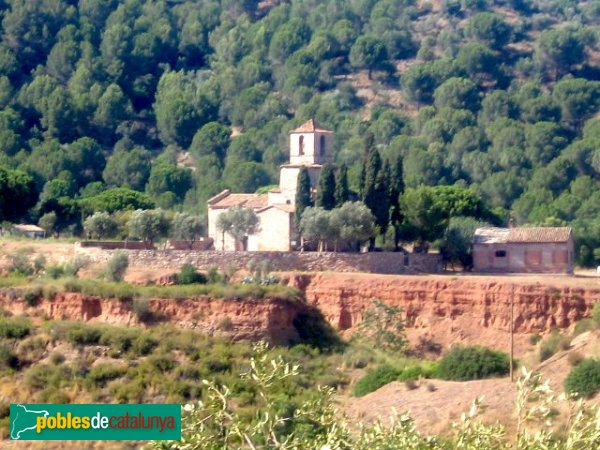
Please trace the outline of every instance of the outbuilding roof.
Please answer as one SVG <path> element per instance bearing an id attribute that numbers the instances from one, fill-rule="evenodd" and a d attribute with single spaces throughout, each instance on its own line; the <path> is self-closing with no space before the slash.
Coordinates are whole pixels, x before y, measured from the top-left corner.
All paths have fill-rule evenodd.
<path id="1" fill-rule="evenodd" d="M 310 133 L 314 132 L 325 133 L 333 133 L 333 131 L 325 129 L 320 127 L 312 117 L 311 119 L 301 125 L 297 128 L 290 131 L 290 133 Z"/>
<path id="2" fill-rule="evenodd" d="M 14 228 L 24 232 L 42 232 L 42 233 L 46 231 L 45 229 L 35 225 L 31 224 L 16 224 L 18 225 L 14 225 Z"/>
<path id="3" fill-rule="evenodd" d="M 527 227 L 507 228 L 483 227 L 476 230 L 473 239 L 474 244 L 512 243 L 554 243 L 567 242 L 573 233 L 571 227 Z"/>

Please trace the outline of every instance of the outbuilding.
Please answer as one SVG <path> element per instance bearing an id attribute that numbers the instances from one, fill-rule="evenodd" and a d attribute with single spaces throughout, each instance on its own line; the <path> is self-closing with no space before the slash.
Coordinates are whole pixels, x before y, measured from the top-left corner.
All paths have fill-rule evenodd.
<path id="1" fill-rule="evenodd" d="M 506 228 L 485 227 L 475 230 L 473 242 L 473 266 L 475 271 L 482 272 L 509 273 L 573 273 L 574 243 L 572 229 L 568 227 L 524 227 Z"/>

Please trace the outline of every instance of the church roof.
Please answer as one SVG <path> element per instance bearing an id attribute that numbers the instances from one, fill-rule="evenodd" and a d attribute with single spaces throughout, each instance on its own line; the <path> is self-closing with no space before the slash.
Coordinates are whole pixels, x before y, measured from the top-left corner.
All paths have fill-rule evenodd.
<path id="1" fill-rule="evenodd" d="M 294 206 L 290 204 L 276 203 L 278 204 L 272 204 L 264 207 L 257 211 L 257 213 L 259 213 L 263 212 L 272 208 L 275 208 L 287 213 L 294 213 L 295 211 L 295 206 Z"/>
<path id="2" fill-rule="evenodd" d="M 311 119 L 301 125 L 297 128 L 290 131 L 290 133 L 311 133 L 315 132 L 324 133 L 333 133 L 333 131 L 325 129 L 320 127 L 312 117 Z"/>
<path id="3" fill-rule="evenodd" d="M 266 194 L 259 194 L 251 193 L 253 194 L 241 193 L 232 193 L 228 190 L 225 190 L 208 200 L 208 206 L 212 209 L 225 209 L 238 206 L 238 207 L 242 207 L 256 209 L 261 209 L 268 205 L 268 198 Z"/>

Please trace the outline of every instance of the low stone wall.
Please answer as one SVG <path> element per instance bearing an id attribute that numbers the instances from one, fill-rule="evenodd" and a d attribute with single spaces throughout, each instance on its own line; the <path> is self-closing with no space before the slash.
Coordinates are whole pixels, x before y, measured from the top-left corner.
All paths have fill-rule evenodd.
<path id="1" fill-rule="evenodd" d="M 124 249 L 131 250 L 151 250 L 155 248 L 152 244 L 147 243 L 139 241 L 81 241 L 78 245 L 83 248 L 98 248 L 106 250 Z"/>
<path id="2" fill-rule="evenodd" d="M 216 267 L 221 270 L 233 267 L 237 269 L 246 269 L 250 265 L 267 260 L 271 271 L 325 271 L 348 272 L 365 272 L 387 274 L 398 274 L 435 273 L 441 271 L 441 258 L 439 254 L 404 254 L 400 252 L 344 253 L 324 252 L 231 252 L 209 251 L 159 250 L 127 250 L 131 266 L 167 269 L 177 268 L 186 263 L 190 263 L 202 270 L 206 270 L 212 267 Z M 110 250 L 85 248 L 76 244 L 76 252 L 87 255 L 90 259 L 96 262 L 105 262 L 114 252 Z"/>

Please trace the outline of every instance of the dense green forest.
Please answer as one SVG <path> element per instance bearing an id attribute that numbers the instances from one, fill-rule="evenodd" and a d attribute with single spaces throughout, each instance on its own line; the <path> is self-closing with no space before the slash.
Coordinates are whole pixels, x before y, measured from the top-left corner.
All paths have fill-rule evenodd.
<path id="1" fill-rule="evenodd" d="M 336 132 L 336 163 L 347 167 L 350 190 L 360 191 L 369 156 L 375 148 L 383 161 L 402 166 L 401 190 L 409 190 L 422 185 L 455 185 L 472 188 L 496 216 L 522 224 L 573 224 L 577 234 L 579 263 L 592 264 L 600 260 L 600 120 L 594 117 L 600 106 L 599 1 L 448 0 L 442 1 L 390 0 L 294 0 L 290 1 L 176 0 L 0 0 L 1 19 L 0 67 L 0 220 L 37 220 L 54 211 L 60 229 L 77 232 L 83 217 L 95 211 L 127 207 L 158 207 L 202 213 L 207 198 L 224 188 L 246 193 L 277 182 L 278 166 L 287 160 L 289 130 L 311 117 Z"/>

